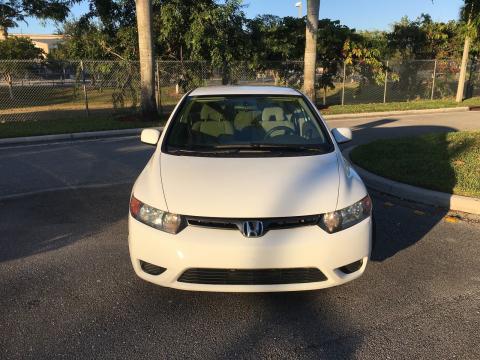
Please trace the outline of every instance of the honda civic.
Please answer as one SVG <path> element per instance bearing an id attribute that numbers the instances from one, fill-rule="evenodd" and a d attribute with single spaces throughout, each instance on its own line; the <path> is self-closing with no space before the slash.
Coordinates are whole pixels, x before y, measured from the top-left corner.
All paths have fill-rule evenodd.
<path id="1" fill-rule="evenodd" d="M 299 91 L 290 88 L 269 86 L 213 86 L 198 88 L 184 95 L 173 111 L 162 132 L 156 129 L 144 129 L 141 134 L 141 141 L 155 146 L 154 153 L 134 184 L 130 199 L 129 220 L 129 251 L 134 270 L 140 278 L 159 285 L 186 290 L 240 292 L 296 291 L 317 289 L 340 285 L 357 278 L 365 271 L 372 247 L 372 202 L 361 179 L 342 154 L 338 144 L 351 141 L 352 134 L 349 128 L 329 129 L 315 105 Z"/>

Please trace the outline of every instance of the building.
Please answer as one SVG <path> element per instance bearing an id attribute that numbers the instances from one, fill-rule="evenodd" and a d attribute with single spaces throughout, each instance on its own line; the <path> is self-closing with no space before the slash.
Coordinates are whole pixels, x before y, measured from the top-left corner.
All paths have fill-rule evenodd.
<path id="1" fill-rule="evenodd" d="M 9 34 L 9 36 L 24 37 L 30 38 L 36 47 L 40 48 L 47 54 L 54 48 L 58 45 L 58 43 L 62 41 L 64 37 L 63 35 L 45 34 Z"/>

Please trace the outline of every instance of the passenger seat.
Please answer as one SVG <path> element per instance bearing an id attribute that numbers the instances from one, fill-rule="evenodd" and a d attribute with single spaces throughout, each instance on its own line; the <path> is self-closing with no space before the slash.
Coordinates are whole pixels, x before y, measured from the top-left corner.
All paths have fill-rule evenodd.
<path id="1" fill-rule="evenodd" d="M 233 126 L 230 121 L 226 121 L 221 113 L 209 105 L 208 104 L 204 104 L 201 110 L 200 115 L 200 121 L 196 122 L 192 127 L 193 130 L 198 132 L 204 136 L 217 138 L 223 135 L 229 136 L 233 136 L 234 132 Z"/>

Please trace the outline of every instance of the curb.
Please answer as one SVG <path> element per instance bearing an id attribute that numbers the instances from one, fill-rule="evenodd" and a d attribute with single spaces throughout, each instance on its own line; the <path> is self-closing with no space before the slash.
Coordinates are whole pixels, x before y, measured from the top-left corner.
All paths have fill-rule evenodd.
<path id="1" fill-rule="evenodd" d="M 86 139 L 98 138 L 119 137 L 124 136 L 139 135 L 144 128 L 135 128 L 133 129 L 110 130 L 102 131 L 82 132 L 65 134 L 47 135 L 11 138 L 0 139 L 0 145 L 31 144 L 45 142 Z"/>
<path id="2" fill-rule="evenodd" d="M 480 199 L 469 197 L 445 193 L 426 189 L 390 180 L 372 173 L 352 163 L 350 156 L 351 151 L 357 146 L 352 146 L 342 151 L 344 156 L 357 172 L 369 188 L 400 198 L 419 203 L 445 208 L 452 210 L 457 211 L 480 215 Z"/>
<path id="3" fill-rule="evenodd" d="M 372 117 L 379 117 L 395 115 L 412 115 L 421 114 L 442 113 L 459 112 L 463 112 L 470 111 L 470 107 L 452 107 L 450 108 L 429 109 L 407 110 L 392 111 L 376 112 L 370 112 L 349 114 L 323 115 L 326 120 L 351 119 L 359 118 Z"/>

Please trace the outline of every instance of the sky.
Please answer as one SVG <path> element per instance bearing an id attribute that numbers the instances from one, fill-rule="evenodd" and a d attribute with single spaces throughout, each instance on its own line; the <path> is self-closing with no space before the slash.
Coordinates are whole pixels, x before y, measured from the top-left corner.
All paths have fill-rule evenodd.
<path id="1" fill-rule="evenodd" d="M 457 19 L 459 14 L 459 9 L 464 0 L 362 0 L 321 0 L 320 7 L 320 18 L 328 18 L 341 21 L 341 23 L 358 30 L 388 30 L 393 23 L 406 15 L 413 20 L 422 13 L 429 13 L 435 21 L 445 21 Z M 300 0 L 243 0 L 247 17 L 252 18 L 260 14 L 271 14 L 281 16 L 298 16 L 298 10 L 294 5 Z M 33 33 L 44 34 L 55 33 L 57 26 L 52 22 L 43 22 L 33 19 L 28 19 L 28 24 L 20 23 L 18 28 L 11 29 L 11 33 Z M 73 6 L 71 10 L 73 17 L 79 17 L 88 10 L 88 4 L 85 0 L 83 3 Z M 306 0 L 302 0 L 303 4 L 303 15 L 305 15 Z"/>

